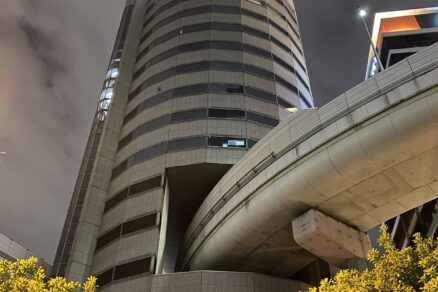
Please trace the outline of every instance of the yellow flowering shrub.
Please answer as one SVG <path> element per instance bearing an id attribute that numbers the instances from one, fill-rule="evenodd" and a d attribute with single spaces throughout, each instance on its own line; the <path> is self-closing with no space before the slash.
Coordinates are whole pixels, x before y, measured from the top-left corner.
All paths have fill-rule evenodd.
<path id="1" fill-rule="evenodd" d="M 399 292 L 404 291 L 408 292 L 413 291 L 438 292 L 438 239 L 426 238 L 422 238 L 419 234 L 415 234 L 413 240 L 413 246 L 405 248 L 400 250 L 396 248 L 392 239 L 387 230 L 386 224 L 381 226 L 378 242 L 383 248 L 385 252 L 381 253 L 375 249 L 370 251 L 367 258 L 373 267 L 362 272 L 354 269 L 341 270 L 334 278 L 322 280 L 319 287 L 310 289 L 310 292 L 347 292 L 352 291 L 356 292 L 381 291 L 395 291 Z"/>
<path id="2" fill-rule="evenodd" d="M 86 282 L 82 285 L 77 282 L 70 282 L 61 277 L 52 278 L 47 280 L 43 268 L 37 265 L 38 261 L 34 256 L 28 259 L 20 259 L 13 262 L 6 260 L 0 260 L 0 292 L 74 292 L 78 291 L 89 292 L 93 292 L 97 289 L 96 282 L 96 278 L 92 276 L 88 278 Z"/>

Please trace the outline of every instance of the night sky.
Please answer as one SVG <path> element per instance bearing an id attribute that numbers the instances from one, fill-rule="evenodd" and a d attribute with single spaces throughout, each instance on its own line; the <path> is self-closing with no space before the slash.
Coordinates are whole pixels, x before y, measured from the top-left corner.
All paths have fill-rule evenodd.
<path id="1" fill-rule="evenodd" d="M 37 256 L 52 263 L 88 135 L 125 0 L 2 0 L 0 4 L 0 55 L 2 66 L 0 73 L 0 151 L 6 151 L 7 155 L 0 168 L 0 232 L 32 251 Z M 362 24 L 356 15 L 356 5 L 367 6 L 370 12 L 436 6 L 436 0 L 375 0 L 371 1 L 339 0 L 296 0 L 297 9 L 311 83 L 316 105 L 319 106 L 364 80 L 369 45 L 368 38 Z"/>

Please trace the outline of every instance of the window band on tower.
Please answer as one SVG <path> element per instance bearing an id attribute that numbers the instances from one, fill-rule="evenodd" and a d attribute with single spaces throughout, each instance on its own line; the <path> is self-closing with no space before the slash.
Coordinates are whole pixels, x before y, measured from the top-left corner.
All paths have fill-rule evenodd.
<path id="1" fill-rule="evenodd" d="M 175 123 L 189 121 L 199 120 L 209 118 L 231 119 L 238 120 L 245 120 L 261 124 L 270 127 L 275 127 L 279 122 L 277 118 L 271 117 L 253 112 L 235 109 L 202 108 L 200 109 L 195 109 L 186 111 L 176 112 L 153 119 L 139 126 L 120 140 L 117 150 L 119 151 L 140 136 L 149 133 L 153 131 Z"/>

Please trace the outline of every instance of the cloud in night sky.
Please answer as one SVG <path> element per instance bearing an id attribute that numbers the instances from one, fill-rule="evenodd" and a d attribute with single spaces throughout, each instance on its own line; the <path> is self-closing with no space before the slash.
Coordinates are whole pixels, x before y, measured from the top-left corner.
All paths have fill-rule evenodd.
<path id="1" fill-rule="evenodd" d="M 94 113 L 125 1 L 120 0 L 0 0 L 0 58 L 2 67 L 0 71 L 0 151 L 7 151 L 7 156 L 0 168 L 0 232 L 28 248 L 38 257 L 43 257 L 50 262 L 53 260 Z M 296 0 L 305 53 L 316 103 L 320 105 L 363 80 L 368 52 L 368 40 L 361 24 L 354 15 L 356 4 L 367 5 L 375 11 L 432 6 L 437 0 L 373 0 L 366 1 L 344 0 Z"/>
<path id="2" fill-rule="evenodd" d="M 122 0 L 14 0 L 1 2 L 0 7 L 0 58 L 2 66 L 0 73 L 0 151 L 6 151 L 7 155 L 0 167 L 0 233 L 12 238 L 20 244 L 34 252 L 36 256 L 52 261 L 64 220 L 93 116 L 102 82 L 113 44 L 124 4 Z"/>

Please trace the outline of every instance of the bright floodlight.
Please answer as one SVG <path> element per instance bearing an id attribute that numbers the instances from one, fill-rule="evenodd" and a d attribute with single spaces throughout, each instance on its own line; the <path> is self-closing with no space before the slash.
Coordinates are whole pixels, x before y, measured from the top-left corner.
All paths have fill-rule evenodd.
<path id="1" fill-rule="evenodd" d="M 366 10 L 362 9 L 360 9 L 359 12 L 359 16 L 364 17 L 368 14 L 367 13 Z"/>

